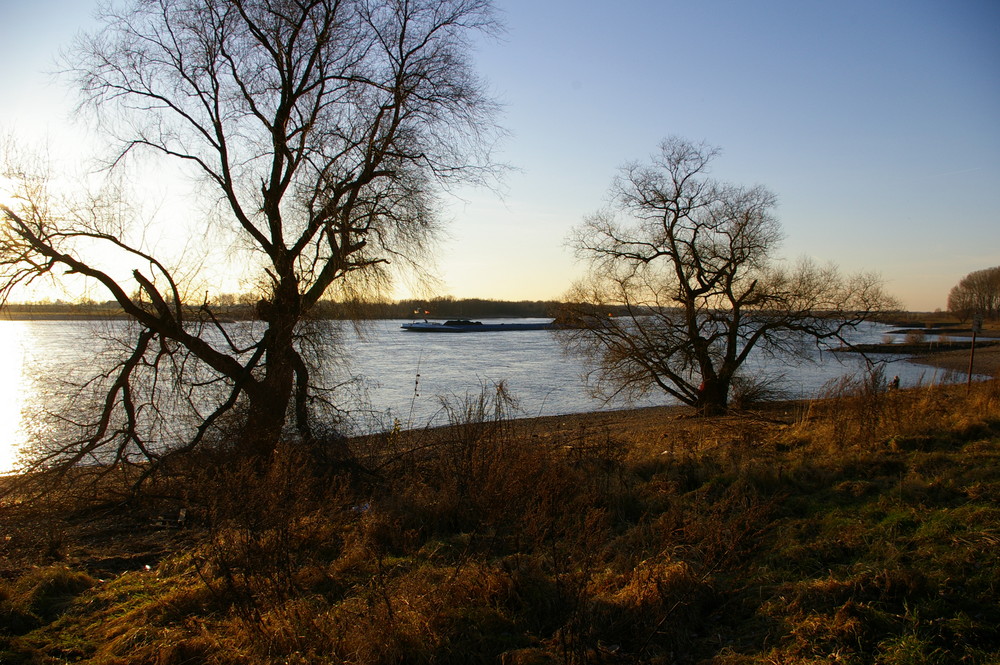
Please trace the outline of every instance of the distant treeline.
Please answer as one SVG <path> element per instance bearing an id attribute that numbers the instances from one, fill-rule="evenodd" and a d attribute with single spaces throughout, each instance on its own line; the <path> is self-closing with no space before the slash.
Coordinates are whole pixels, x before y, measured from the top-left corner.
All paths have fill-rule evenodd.
<path id="1" fill-rule="evenodd" d="M 559 301 L 510 301 L 475 298 L 461 299 L 450 297 L 379 302 L 345 302 L 323 301 L 317 304 L 312 313 L 316 319 L 412 319 L 416 318 L 443 319 L 467 318 L 471 319 L 494 318 L 556 318 L 566 304 Z M 49 303 L 7 304 L 0 311 L 0 318 L 17 319 L 76 319 L 119 318 L 125 316 L 116 302 L 88 303 L 55 302 Z M 243 297 L 241 302 L 234 297 L 210 304 L 212 315 L 220 320 L 244 320 L 257 318 L 257 304 L 246 302 L 251 298 Z M 902 327 L 918 326 L 955 325 L 941 322 L 952 318 L 948 313 L 930 314 L 900 312 L 876 318 L 880 322 Z M 594 307 L 594 315 L 623 315 L 627 312 L 621 306 Z M 199 306 L 188 306 L 188 316 L 192 319 L 199 319 Z"/>
<path id="2" fill-rule="evenodd" d="M 554 317 L 561 304 L 557 301 L 508 301 L 473 298 L 461 299 L 447 297 L 425 300 L 414 299 L 388 302 L 343 302 L 323 301 L 314 308 L 313 315 L 318 319 L 397 319 L 428 318 L 443 319 L 466 318 L 489 318 Z M 9 304 L 3 307 L 0 318 L 45 320 L 55 319 L 119 318 L 124 314 L 115 302 L 95 303 L 77 303 L 58 302 L 50 303 Z M 247 320 L 257 316 L 256 304 L 228 302 L 224 304 L 212 304 L 210 308 L 215 316 L 222 319 Z M 191 306 L 189 316 L 197 319 L 199 307 Z"/>
<path id="3" fill-rule="evenodd" d="M 69 303 L 60 301 L 53 303 L 9 303 L 0 308 L 0 319 L 27 320 L 117 318 L 123 316 L 123 312 L 117 303 L 113 302 L 101 303 Z"/>
<path id="4" fill-rule="evenodd" d="M 432 318 L 436 319 L 477 318 L 555 317 L 561 303 L 554 301 L 509 301 L 471 298 L 473 299 L 436 298 L 428 300 L 413 299 L 384 303 L 347 303 L 323 302 L 317 308 L 317 314 L 322 317 L 335 318 L 380 319 Z"/>

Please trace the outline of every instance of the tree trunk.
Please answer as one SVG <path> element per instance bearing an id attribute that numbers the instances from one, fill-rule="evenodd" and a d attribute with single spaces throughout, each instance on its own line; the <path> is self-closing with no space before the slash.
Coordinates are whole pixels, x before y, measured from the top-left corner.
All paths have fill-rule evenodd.
<path id="1" fill-rule="evenodd" d="M 244 426 L 243 439 L 243 447 L 248 457 L 253 459 L 262 469 L 268 466 L 281 439 L 292 392 L 293 376 L 290 367 L 283 371 L 275 371 L 279 368 L 268 367 L 267 376 L 256 388 L 249 392 L 249 412 Z"/>
<path id="2" fill-rule="evenodd" d="M 701 387 L 696 405 L 701 415 L 711 416 L 724 414 L 728 409 L 728 400 L 729 386 L 728 382 L 718 379 L 704 381 Z"/>
<path id="3" fill-rule="evenodd" d="M 263 302 L 258 305 L 258 313 L 269 323 L 264 342 L 266 349 L 264 359 L 265 375 L 249 392 L 249 410 L 244 431 L 244 444 L 246 452 L 263 469 L 268 465 L 282 436 L 295 384 L 295 370 L 298 357 L 293 348 L 295 329 L 299 319 L 299 296 L 295 279 L 293 275 L 283 280 L 270 303 Z"/>

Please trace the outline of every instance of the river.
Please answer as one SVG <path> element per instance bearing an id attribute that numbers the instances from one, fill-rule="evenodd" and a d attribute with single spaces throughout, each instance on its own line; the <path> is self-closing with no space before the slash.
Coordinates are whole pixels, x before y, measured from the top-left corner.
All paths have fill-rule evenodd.
<path id="1" fill-rule="evenodd" d="M 455 334 L 408 333 L 400 330 L 401 321 L 377 321 L 365 323 L 358 332 L 348 325 L 340 333 L 346 364 L 330 360 L 323 369 L 331 383 L 357 376 L 349 402 L 355 431 L 390 426 L 396 421 L 408 428 L 443 422 L 442 400 L 460 400 L 502 380 L 516 400 L 520 416 L 549 415 L 626 407 L 621 403 L 607 404 L 590 396 L 581 379 L 584 368 L 579 359 L 564 356 L 554 333 L 546 330 Z M 39 430 L 41 413 L 52 408 L 59 386 L 84 380 L 100 365 L 99 352 L 120 322 L 25 321 L 0 321 L 0 474 L 14 467 L 18 453 L 34 438 L 47 435 Z M 770 359 L 753 358 L 746 367 L 754 374 L 779 375 L 787 397 L 815 397 L 829 381 L 861 367 L 861 360 L 853 354 L 816 353 L 812 362 L 784 363 Z M 887 356 L 893 361 L 886 374 L 900 376 L 903 387 L 949 379 L 942 372 Z M 873 323 L 858 331 L 853 342 L 880 342 L 891 329 Z M 655 393 L 637 406 L 671 405 L 669 397 Z"/>

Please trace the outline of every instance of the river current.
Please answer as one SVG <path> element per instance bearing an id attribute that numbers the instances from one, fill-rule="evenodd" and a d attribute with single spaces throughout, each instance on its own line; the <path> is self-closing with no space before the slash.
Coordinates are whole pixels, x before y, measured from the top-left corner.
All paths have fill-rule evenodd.
<path id="1" fill-rule="evenodd" d="M 443 402 L 456 403 L 502 381 L 516 400 L 518 414 L 527 417 L 639 406 L 667 405 L 674 402 L 666 395 L 654 393 L 638 404 L 606 403 L 591 396 L 582 379 L 584 365 L 580 359 L 564 355 L 554 333 L 546 330 L 452 334 L 403 332 L 399 321 L 366 322 L 359 331 L 348 325 L 339 333 L 344 354 L 331 355 L 323 370 L 331 384 L 355 376 L 347 401 L 356 431 L 390 426 L 417 427 L 445 422 Z M 54 386 L 67 382 L 80 383 L 100 365 L 99 352 L 107 346 L 105 340 L 120 322 L 0 321 L 0 473 L 8 471 L 15 465 L 17 454 L 37 433 L 38 415 L 52 406 Z M 746 369 L 754 375 L 780 375 L 784 394 L 792 398 L 817 396 L 829 381 L 863 368 L 857 355 L 813 352 L 813 362 L 783 362 L 774 359 L 752 358 Z M 935 369 L 910 363 L 895 355 L 879 358 L 890 362 L 885 374 L 899 376 L 903 387 L 951 379 Z M 884 339 L 890 328 L 872 323 L 857 331 L 854 342 L 878 342 Z"/>

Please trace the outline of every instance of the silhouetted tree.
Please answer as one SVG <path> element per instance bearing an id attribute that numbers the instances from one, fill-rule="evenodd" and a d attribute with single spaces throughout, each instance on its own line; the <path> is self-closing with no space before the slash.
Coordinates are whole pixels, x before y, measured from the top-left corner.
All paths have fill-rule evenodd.
<path id="1" fill-rule="evenodd" d="M 956 286 L 951 289 L 948 298 L 948 311 L 964 321 L 976 313 L 990 319 L 1000 318 L 1000 266 L 972 272 L 962 278 Z"/>
<path id="2" fill-rule="evenodd" d="M 3 208 L 3 294 L 60 266 L 100 283 L 134 322 L 134 345 L 105 381 L 100 412 L 81 439 L 52 453 L 49 460 L 71 465 L 100 450 L 112 450 L 118 460 L 157 459 L 171 442 L 154 439 L 146 426 L 169 374 L 180 400 L 199 418 L 185 445 L 198 445 L 225 414 L 242 413 L 240 446 L 249 454 L 265 461 L 273 452 L 290 416 L 301 435 L 310 436 L 311 377 L 301 335 L 301 324 L 331 286 L 360 275 L 368 283 L 386 278 L 388 263 L 418 262 L 437 225 L 434 213 L 437 189 L 450 182 L 482 181 L 495 169 L 490 154 L 496 108 L 472 72 L 468 59 L 471 34 L 496 29 L 490 0 L 136 0 L 123 10 L 109 9 L 101 16 L 104 30 L 80 40 L 69 59 L 89 108 L 95 108 L 117 142 L 116 161 L 143 150 L 179 162 L 201 174 L 223 206 L 223 230 L 236 237 L 237 264 L 255 269 L 261 295 L 256 310 L 262 324 L 241 340 L 230 335 L 207 302 L 195 313 L 184 307 L 185 273 L 157 258 L 120 209 L 92 205 L 57 211 L 40 187 L 22 189 L 17 204 Z M 128 281 L 103 265 L 100 245 L 118 252 L 116 269 L 126 263 L 134 268 Z"/>
<path id="3" fill-rule="evenodd" d="M 590 377 L 596 393 L 607 397 L 640 395 L 655 387 L 708 414 L 726 411 L 733 379 L 754 348 L 766 353 L 795 352 L 804 336 L 818 343 L 842 342 L 844 333 L 892 304 L 875 275 L 842 276 L 834 267 L 819 267 L 805 260 L 789 271 L 772 260 L 782 234 L 773 213 L 776 197 L 764 187 L 739 187 L 709 179 L 707 169 L 718 150 L 673 137 L 663 142 L 651 164 L 630 163 L 611 187 L 612 206 L 588 218 L 576 231 L 570 243 L 590 267 L 588 277 L 575 286 L 561 320 L 569 326 L 560 334 L 567 347 L 591 363 Z"/>

